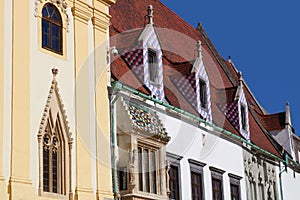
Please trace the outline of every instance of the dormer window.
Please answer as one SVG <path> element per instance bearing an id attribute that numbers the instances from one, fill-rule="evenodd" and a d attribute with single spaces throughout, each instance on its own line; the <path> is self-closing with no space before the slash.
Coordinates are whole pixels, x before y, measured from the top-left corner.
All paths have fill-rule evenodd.
<path id="1" fill-rule="evenodd" d="M 247 126 L 246 113 L 246 106 L 241 104 L 241 121 L 242 129 L 245 130 L 246 130 Z"/>
<path id="2" fill-rule="evenodd" d="M 157 83 L 158 77 L 158 73 L 157 75 L 158 69 L 157 71 L 158 67 L 158 62 L 157 55 L 156 51 L 152 49 L 148 49 L 148 61 L 149 69 L 150 81 L 156 83 Z"/>
<path id="3" fill-rule="evenodd" d="M 206 109 L 207 105 L 207 85 L 205 81 L 201 79 L 199 80 L 200 90 L 200 101 L 201 107 Z"/>

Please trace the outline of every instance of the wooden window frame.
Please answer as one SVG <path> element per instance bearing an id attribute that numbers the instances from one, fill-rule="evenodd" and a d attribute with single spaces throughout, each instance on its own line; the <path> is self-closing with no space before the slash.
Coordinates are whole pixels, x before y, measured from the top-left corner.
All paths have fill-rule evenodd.
<path id="1" fill-rule="evenodd" d="M 46 3 L 43 7 L 42 10 L 48 6 L 54 7 L 53 8 L 58 16 L 59 20 L 59 22 L 58 22 L 51 17 L 47 17 L 42 14 L 41 32 L 42 38 L 41 42 L 42 44 L 42 48 L 53 52 L 60 55 L 63 55 L 63 27 L 62 18 L 61 14 L 56 6 L 50 3 Z M 53 34 L 52 29 L 52 25 L 56 25 L 59 29 L 59 35 L 58 40 L 59 50 L 54 49 L 52 42 L 52 38 Z M 49 33 L 49 40 L 48 38 L 49 45 L 44 45 L 43 42 L 43 37 L 45 33 L 43 31 L 43 23 L 44 21 L 48 23 Z"/>
<path id="2" fill-rule="evenodd" d="M 225 172 L 226 171 L 213 167 L 209 167 L 209 168 L 211 172 L 212 189 L 212 192 L 213 200 L 215 200 L 214 197 L 214 192 L 216 191 L 214 187 L 214 181 L 219 181 L 220 183 L 220 187 L 219 192 L 221 193 L 220 198 L 221 196 L 221 200 L 225 199 L 224 198 L 223 183 L 223 175 Z"/>
<path id="3" fill-rule="evenodd" d="M 201 180 L 200 185 L 201 183 L 200 189 L 199 187 L 201 194 L 201 200 L 203 200 L 205 199 L 204 180 L 203 168 L 206 164 L 200 162 L 192 159 L 189 159 L 188 161 L 190 165 L 190 170 L 191 176 L 190 174 L 191 182 L 190 180 L 191 188 L 191 196 L 192 200 L 194 199 L 193 189 L 193 185 L 192 178 L 193 174 L 197 174 L 199 175 Z"/>
<path id="4" fill-rule="evenodd" d="M 177 198 L 175 200 L 180 200 L 182 199 L 181 194 L 181 177 L 180 160 L 184 157 L 167 152 L 167 158 L 170 164 L 170 173 L 171 169 L 172 166 L 177 168 L 177 177 L 178 175 L 177 182 L 177 192 L 176 196 Z M 172 200 L 174 200 L 175 199 L 171 198 L 171 194 L 172 192 L 170 188 L 169 189 L 170 195 L 169 199 Z M 172 178 L 169 175 L 169 186 L 171 185 L 170 183 Z"/>
<path id="5" fill-rule="evenodd" d="M 241 200 L 241 194 L 240 181 L 242 178 L 242 177 L 229 173 L 228 176 L 229 176 L 230 184 L 230 188 L 231 200 L 233 200 L 233 195 L 232 186 L 238 187 L 238 199 L 236 200 Z"/>

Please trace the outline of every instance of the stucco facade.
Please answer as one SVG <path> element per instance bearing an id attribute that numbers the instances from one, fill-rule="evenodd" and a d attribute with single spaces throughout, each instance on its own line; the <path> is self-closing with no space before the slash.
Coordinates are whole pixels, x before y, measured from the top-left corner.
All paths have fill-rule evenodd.
<path id="1" fill-rule="evenodd" d="M 110 163 L 110 142 L 102 142 L 109 140 L 109 107 L 108 98 L 99 98 L 108 95 L 106 90 L 109 80 L 107 69 L 108 29 L 110 17 L 108 10 L 113 1 L 73 1 L 29 0 L 27 1 L 1 1 L 0 9 L 1 13 L 0 31 L 1 49 L 0 55 L 1 81 L 0 87 L 1 95 L 0 140 L 1 144 L 0 153 L 0 187 L 1 199 L 98 199 L 113 198 Z M 64 141 L 66 146 L 63 162 L 66 166 L 63 173 L 61 194 L 50 194 L 43 191 L 42 185 L 43 179 L 41 171 L 43 168 L 40 156 L 38 135 L 43 135 L 43 124 L 50 120 L 49 111 L 53 113 L 59 112 L 61 127 L 67 127 L 61 131 L 70 137 L 68 141 Z M 52 4 L 60 13 L 62 24 L 62 52 L 59 54 L 42 47 L 42 20 L 43 16 L 42 11 L 46 4 Z M 51 71 L 52 68 L 59 70 L 54 75 Z M 56 116 L 51 117 L 57 121 Z"/>

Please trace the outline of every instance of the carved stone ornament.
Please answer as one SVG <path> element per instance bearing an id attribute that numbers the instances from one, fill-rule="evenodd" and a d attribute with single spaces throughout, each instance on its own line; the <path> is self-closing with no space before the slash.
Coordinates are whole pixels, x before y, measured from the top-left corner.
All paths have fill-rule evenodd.
<path id="1" fill-rule="evenodd" d="M 49 2 L 57 6 L 66 17 L 66 22 L 67 32 L 69 32 L 69 28 L 70 22 L 69 17 L 67 13 L 68 4 L 67 3 L 65 0 L 35 0 L 34 16 L 37 17 L 38 17 L 38 9 L 40 4 L 43 4 L 43 2 Z"/>

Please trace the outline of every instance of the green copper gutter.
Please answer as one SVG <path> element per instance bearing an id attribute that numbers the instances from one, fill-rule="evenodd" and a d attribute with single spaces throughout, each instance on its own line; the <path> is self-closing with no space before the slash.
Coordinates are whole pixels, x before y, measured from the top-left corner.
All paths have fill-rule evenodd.
<path id="1" fill-rule="evenodd" d="M 112 148 L 112 161 L 111 159 L 112 165 L 113 187 L 114 199 L 117 200 L 119 199 L 118 183 L 117 180 L 117 139 L 115 127 L 115 103 L 117 100 L 118 96 L 113 96 L 111 93 L 110 96 L 110 121 L 111 125 L 110 125 Z"/>
<path id="2" fill-rule="evenodd" d="M 261 148 L 247 140 L 233 133 L 215 125 L 212 123 L 208 122 L 203 119 L 183 110 L 173 106 L 169 104 L 154 98 L 136 90 L 121 83 L 117 81 L 116 81 L 112 83 L 112 89 L 115 90 L 124 90 L 131 93 L 158 104 L 175 111 L 188 117 L 204 124 L 212 128 L 216 131 L 223 133 L 228 136 L 234 140 L 239 141 L 246 144 L 250 146 L 254 149 L 265 155 L 266 155 L 278 161 L 283 163 L 287 166 L 289 166 L 289 161 L 293 165 L 300 169 L 300 164 L 297 163 L 293 160 L 286 154 L 285 160 Z M 282 200 L 283 200 L 282 186 L 281 179 L 281 173 L 280 176 L 280 188 Z"/>

